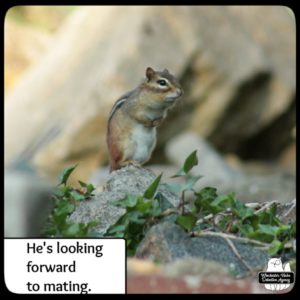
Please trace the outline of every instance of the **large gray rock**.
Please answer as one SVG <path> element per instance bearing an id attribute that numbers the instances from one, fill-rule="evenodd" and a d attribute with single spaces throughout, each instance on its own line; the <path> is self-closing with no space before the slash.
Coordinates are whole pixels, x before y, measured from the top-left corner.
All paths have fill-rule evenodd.
<path id="1" fill-rule="evenodd" d="M 172 177 L 178 170 L 179 169 L 175 166 L 167 164 L 162 165 L 156 164 L 155 165 L 151 164 L 152 165 L 147 165 L 146 168 L 151 170 L 156 174 L 162 174 L 162 181 L 169 181 L 170 177 Z M 105 168 L 101 167 L 102 168 L 97 168 L 92 174 L 88 181 L 92 184 L 96 186 L 103 186 L 105 185 L 109 175 L 109 168 Z M 178 184 L 179 183 L 183 181 L 179 178 L 174 178 L 175 182 L 177 180 Z"/>
<path id="2" fill-rule="evenodd" d="M 166 148 L 166 155 L 170 161 L 179 168 L 183 165 L 184 161 L 189 154 L 196 149 L 199 162 L 190 172 L 194 175 L 203 175 L 204 177 L 199 180 L 195 186 L 196 191 L 206 186 L 216 187 L 219 194 L 235 192 L 238 199 L 244 202 L 256 202 L 277 201 L 283 203 L 291 201 L 296 197 L 296 181 L 295 176 L 278 172 L 270 175 L 263 175 L 249 174 L 241 170 L 235 169 L 228 165 L 224 159 L 215 149 L 212 145 L 203 138 L 196 135 L 195 133 L 188 132 L 180 135 L 170 140 Z"/>
<path id="3" fill-rule="evenodd" d="M 108 177 L 106 185 L 106 190 L 116 192 L 120 192 L 124 197 L 128 194 L 138 195 L 142 195 L 154 180 L 157 176 L 150 169 L 140 168 L 133 166 L 128 166 L 114 172 Z M 162 185 L 158 187 L 157 192 L 161 193 L 172 205 L 177 206 L 180 200 L 179 200 L 178 196 L 171 192 L 165 187 Z M 162 179 L 160 183 L 163 183 Z"/>
<path id="4" fill-rule="evenodd" d="M 205 260 L 215 261 L 225 266 L 233 273 L 240 275 L 246 274 L 249 270 L 233 251 L 226 241 L 221 237 L 195 237 L 191 238 L 184 230 L 177 225 L 165 222 L 161 224 L 156 225 L 151 228 L 137 249 L 136 256 L 140 258 L 147 258 L 158 261 L 161 263 L 168 263 L 184 257 L 194 257 L 201 258 Z M 250 245 L 243 244 L 240 242 L 232 240 L 232 242 L 240 255 L 252 269 L 262 269 L 266 266 L 268 259 L 268 255 L 264 252 L 255 248 Z"/>
<path id="5" fill-rule="evenodd" d="M 189 14 L 199 38 L 199 47 L 195 54 L 192 64 L 188 66 L 182 79 L 186 91 L 184 101 L 179 104 L 169 118 L 170 125 L 161 127 L 160 133 L 161 137 L 167 139 L 178 132 L 178 123 L 184 128 L 189 128 L 206 137 L 221 149 L 228 152 L 238 152 L 245 157 L 260 153 L 260 158 L 276 157 L 285 145 L 290 142 L 289 133 L 295 121 L 295 63 L 296 59 L 295 16 L 285 7 L 268 6 L 245 7 L 228 6 L 226 7 L 208 7 L 195 9 Z M 198 20 L 193 19 L 197 14 Z M 271 134 L 268 129 L 273 129 Z"/>
<path id="6" fill-rule="evenodd" d="M 185 132 L 171 139 L 167 145 L 166 150 L 166 155 L 170 162 L 171 162 L 179 168 L 184 164 L 184 162 L 188 155 L 197 149 L 198 165 L 193 168 L 191 172 L 195 175 L 202 175 L 203 177 L 198 183 L 197 187 L 208 185 L 213 185 L 222 189 L 222 185 L 224 182 L 228 183 L 232 183 L 246 176 L 241 172 L 235 169 L 232 169 L 224 160 L 224 159 L 212 145 L 203 138 L 192 132 Z"/>
<path id="7" fill-rule="evenodd" d="M 104 234 L 111 224 L 113 224 L 125 213 L 125 209 L 118 207 L 112 205 L 112 201 L 120 199 L 125 195 L 121 193 L 109 192 L 102 192 L 97 194 L 89 200 L 86 201 L 79 204 L 69 218 L 69 220 L 78 223 L 87 223 L 93 221 L 99 222 L 93 229 L 96 235 L 101 236 Z"/>
<path id="8" fill-rule="evenodd" d="M 95 233 L 100 235 L 106 231 L 110 225 L 114 224 L 125 211 L 124 209 L 112 205 L 112 201 L 121 199 L 129 194 L 142 196 L 146 190 L 156 177 L 156 175 L 150 170 L 129 165 L 119 170 L 113 172 L 108 176 L 106 184 L 104 187 L 105 191 L 98 193 L 93 197 L 90 200 L 80 203 L 70 217 L 71 221 L 86 223 L 92 221 L 98 221 L 99 225 L 94 230 Z M 158 188 L 158 191 L 175 206 L 180 202 L 179 198 L 162 186 Z"/>

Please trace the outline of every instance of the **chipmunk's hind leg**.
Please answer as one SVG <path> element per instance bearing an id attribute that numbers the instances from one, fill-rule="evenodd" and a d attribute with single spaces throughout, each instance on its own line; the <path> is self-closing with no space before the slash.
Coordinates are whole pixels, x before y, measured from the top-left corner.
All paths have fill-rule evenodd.
<path id="1" fill-rule="evenodd" d="M 109 143 L 108 148 L 109 146 L 109 150 L 110 158 L 109 156 L 110 166 L 110 172 L 121 168 L 120 162 L 122 161 L 123 157 L 122 158 L 122 153 L 119 148 L 115 143 Z"/>

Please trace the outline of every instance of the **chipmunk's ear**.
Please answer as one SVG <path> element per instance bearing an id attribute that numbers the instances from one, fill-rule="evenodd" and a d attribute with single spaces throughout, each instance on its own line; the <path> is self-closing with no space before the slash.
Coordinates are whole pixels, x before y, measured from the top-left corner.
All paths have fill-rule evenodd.
<path id="1" fill-rule="evenodd" d="M 150 67 L 149 66 L 146 70 L 146 78 L 147 76 L 148 80 L 151 80 L 153 77 L 155 73 L 155 71 Z"/>
<path id="2" fill-rule="evenodd" d="M 168 74 L 169 73 L 168 69 L 165 68 L 162 73 L 167 73 Z"/>

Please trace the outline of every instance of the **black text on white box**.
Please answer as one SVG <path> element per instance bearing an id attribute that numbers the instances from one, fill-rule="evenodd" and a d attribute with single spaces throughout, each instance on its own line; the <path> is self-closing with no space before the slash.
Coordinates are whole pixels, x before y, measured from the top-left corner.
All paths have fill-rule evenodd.
<path id="1" fill-rule="evenodd" d="M 11 292 L 21 294 L 35 293 L 42 294 L 56 294 L 60 293 L 85 294 L 121 294 L 126 292 L 126 243 L 124 239 L 5 239 L 5 250 L 4 254 L 5 264 L 5 282 L 7 287 Z"/>

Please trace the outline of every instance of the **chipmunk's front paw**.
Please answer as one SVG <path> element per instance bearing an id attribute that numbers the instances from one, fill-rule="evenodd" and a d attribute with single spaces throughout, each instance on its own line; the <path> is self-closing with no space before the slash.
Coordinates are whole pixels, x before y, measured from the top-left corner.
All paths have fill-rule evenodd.
<path id="1" fill-rule="evenodd" d="M 128 166 L 132 165 L 130 166 L 136 166 L 134 167 L 140 168 L 142 167 L 140 163 L 136 161 L 130 160 L 126 161 L 125 160 L 122 164 L 122 167 Z"/>

